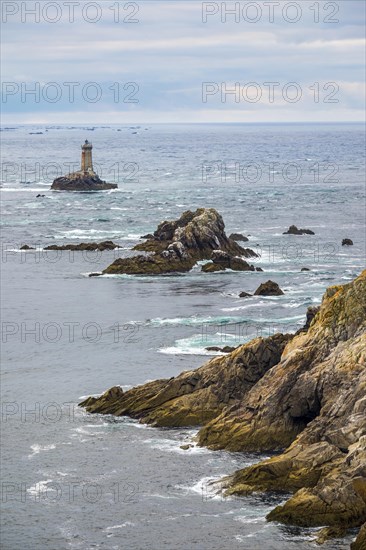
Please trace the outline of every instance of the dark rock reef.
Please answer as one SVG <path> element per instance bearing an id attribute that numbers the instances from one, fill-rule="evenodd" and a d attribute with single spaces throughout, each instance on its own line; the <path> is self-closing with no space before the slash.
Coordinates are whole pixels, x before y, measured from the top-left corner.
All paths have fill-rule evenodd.
<path id="1" fill-rule="evenodd" d="M 199 208 L 195 212 L 189 211 L 184 212 L 178 220 L 161 222 L 152 236 L 147 239 L 144 243 L 140 243 L 133 248 L 134 251 L 141 251 L 148 254 L 125 258 L 120 258 L 104 270 L 103 274 L 162 274 L 176 272 L 186 272 L 191 270 L 198 260 L 210 260 L 214 251 L 216 255 L 227 253 L 231 258 L 231 264 L 246 270 L 251 268 L 242 258 L 258 257 L 256 253 L 250 249 L 244 249 L 233 240 L 228 238 L 224 230 L 225 226 L 221 216 L 214 208 Z"/>
<path id="2" fill-rule="evenodd" d="M 226 269 L 230 269 L 234 271 L 256 271 L 256 268 L 252 265 L 251 265 L 243 259 L 237 256 L 233 256 L 221 250 L 214 250 L 211 255 L 211 259 L 212 261 L 202 266 L 201 270 L 204 272 L 210 272 L 225 271 Z M 244 249 L 246 254 L 248 254 L 249 249 Z"/>
<path id="3" fill-rule="evenodd" d="M 314 235 L 316 234 L 312 231 L 308 229 L 298 229 L 295 225 L 291 225 L 287 231 L 282 234 L 301 235 L 306 234 L 310 235 Z"/>
<path id="4" fill-rule="evenodd" d="M 44 248 L 44 250 L 61 250 L 84 251 L 96 251 L 113 250 L 121 247 L 112 241 L 108 240 L 109 241 L 105 241 L 98 243 L 94 242 L 88 243 L 81 243 L 62 245 L 50 245 Z"/>
<path id="5" fill-rule="evenodd" d="M 233 239 L 232 240 L 245 242 L 249 241 L 248 237 L 245 236 L 239 233 L 232 233 L 231 235 L 230 233 L 229 239 Z"/>
<path id="6" fill-rule="evenodd" d="M 99 191 L 114 189 L 118 188 L 117 184 L 108 183 L 100 179 L 96 173 L 84 172 L 80 171 L 64 176 L 55 179 L 52 184 L 51 189 L 59 191 L 80 191 L 82 192 Z"/>
<path id="7" fill-rule="evenodd" d="M 259 338 L 239 347 L 226 356 L 214 358 L 198 369 L 186 372 L 168 380 L 157 380 L 124 392 L 116 386 L 98 398 L 90 397 L 81 404 L 88 412 L 131 416 L 156 426 L 174 427 L 203 425 L 198 434 L 198 443 L 214 449 L 237 451 L 282 452 L 272 458 L 238 471 L 221 482 L 226 494 L 245 495 L 255 492 L 289 492 L 294 494 L 284 504 L 273 509 L 266 519 L 303 526 L 328 526 L 318 535 L 320 541 L 366 523 L 366 275 L 366 270 L 356 279 L 347 285 L 330 287 L 326 292 L 320 307 L 309 310 L 306 327 L 295 335 L 275 335 L 265 339 Z M 365 548 L 365 526 L 351 548 L 358 550 Z"/>
<path id="8" fill-rule="evenodd" d="M 354 244 L 352 240 L 348 238 L 346 238 L 342 240 L 342 246 L 352 246 Z"/>
<path id="9" fill-rule="evenodd" d="M 256 290 L 254 294 L 254 295 L 259 296 L 277 296 L 284 295 L 284 293 L 280 288 L 278 284 L 270 280 L 266 282 L 261 284 Z"/>

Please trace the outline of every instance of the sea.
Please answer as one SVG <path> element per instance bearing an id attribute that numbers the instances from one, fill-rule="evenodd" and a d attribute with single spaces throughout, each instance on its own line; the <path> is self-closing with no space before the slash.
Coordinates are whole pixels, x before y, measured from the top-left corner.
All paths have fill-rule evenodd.
<path id="1" fill-rule="evenodd" d="M 76 405 L 83 399 L 117 385 L 125 389 L 159 378 L 168 378 L 201 365 L 219 352 L 207 351 L 207 346 L 236 346 L 258 336 L 295 331 L 305 323 L 307 307 L 319 305 L 326 287 L 351 281 L 365 268 L 365 143 L 363 126 L 356 124 L 181 124 L 80 126 L 43 124 L 2 127 L 2 232 L 1 239 L 2 297 L 2 548 L 9 550 L 102 550 L 302 550 L 314 548 L 317 529 L 307 529 L 266 522 L 266 514 L 289 497 L 285 493 L 226 499 L 213 481 L 271 455 L 214 451 L 196 446 L 196 429 L 158 429 L 127 418 L 88 414 Z M 118 257 L 127 257 L 142 235 L 153 232 L 161 221 L 178 218 L 184 211 L 205 207 L 216 208 L 224 219 L 227 234 L 239 232 L 249 237 L 245 245 L 260 255 L 250 261 L 264 271 L 203 273 L 199 264 L 189 273 L 164 276 L 88 276 L 104 269 Z M 103 180 L 118 184 L 118 189 L 95 193 L 57 192 L 49 190 L 54 178 L 79 168 L 81 147 L 86 139 L 92 142 L 94 166 Z M 113 240 L 121 249 L 101 252 L 44 251 L 46 245 L 99 241 Z M 239 298 L 242 290 L 252 294 L 261 283 L 270 279 L 280 284 L 284 296 Z M 326 543 L 323 550 L 348 548 L 356 532 L 350 532 L 346 537 Z M 283 235 L 292 224 L 314 231 L 315 235 Z M 344 238 L 352 239 L 354 246 L 341 246 Z M 35 249 L 20 250 L 24 244 Z"/>

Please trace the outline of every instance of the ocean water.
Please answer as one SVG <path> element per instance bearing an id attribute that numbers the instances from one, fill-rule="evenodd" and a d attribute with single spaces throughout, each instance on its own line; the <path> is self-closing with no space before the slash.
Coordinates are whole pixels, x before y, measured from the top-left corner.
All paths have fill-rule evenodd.
<path id="1" fill-rule="evenodd" d="M 87 414 L 75 406 L 84 396 L 99 394 L 115 384 L 127 388 L 157 378 L 166 378 L 199 366 L 214 354 L 205 349 L 211 345 L 238 345 L 255 336 L 296 330 L 304 323 L 307 306 L 319 304 L 326 287 L 352 280 L 365 266 L 364 137 L 361 125 L 177 125 L 81 127 L 51 126 L 17 126 L 2 129 L 2 497 L 2 543 L 4 549 L 113 549 L 282 550 L 315 548 L 315 529 L 301 529 L 266 522 L 265 515 L 287 495 L 275 495 L 228 499 L 212 489 L 211 481 L 263 458 L 260 454 L 214 452 L 194 446 L 195 429 L 166 430 L 147 427 L 129 419 Z M 241 232 L 249 236 L 248 245 L 261 255 L 252 262 L 265 272 L 203 274 L 198 265 L 191 273 L 157 277 L 115 276 L 89 278 L 88 273 L 100 271 L 116 258 L 128 254 L 141 235 L 153 231 L 162 219 L 174 219 L 186 210 L 213 206 L 223 215 L 227 232 Z M 95 165 L 102 178 L 119 184 L 118 190 L 87 194 L 50 192 L 53 178 L 78 167 L 81 143 L 92 140 Z M 44 245 L 114 239 L 123 249 L 101 253 L 44 252 Z M 278 282 L 285 296 L 238 298 L 243 290 L 251 293 L 268 278 Z M 282 235 L 291 224 L 314 230 L 315 236 Z M 346 549 L 352 539 L 352 532 L 346 539 L 329 542 L 324 549 Z M 352 238 L 355 246 L 341 247 L 342 238 Z M 35 247 L 36 251 L 20 252 L 23 243 Z M 194 447 L 183 451 L 180 446 L 191 441 Z"/>

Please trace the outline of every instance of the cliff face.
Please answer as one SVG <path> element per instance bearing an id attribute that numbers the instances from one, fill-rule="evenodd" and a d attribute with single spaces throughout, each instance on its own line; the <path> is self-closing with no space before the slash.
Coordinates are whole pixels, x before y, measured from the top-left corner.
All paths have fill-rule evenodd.
<path id="1" fill-rule="evenodd" d="M 294 336 L 276 335 L 270 338 L 253 340 L 226 356 L 213 359 L 197 370 L 187 372 L 169 380 L 159 380 L 124 392 L 119 388 L 114 388 L 99 398 L 90 398 L 81 404 L 89 411 L 131 416 L 159 426 L 182 426 L 203 424 L 198 436 L 201 445 L 234 451 L 284 451 L 275 457 L 239 471 L 222 480 L 228 494 L 244 495 L 254 491 L 289 491 L 295 493 L 284 505 L 276 508 L 269 515 L 267 519 L 306 526 L 327 525 L 342 529 L 359 526 L 366 521 L 366 270 L 355 280 L 347 285 L 330 287 L 325 294 L 321 305 L 308 326 Z M 358 550 L 364 543 L 364 529 L 354 547 Z"/>
<path id="2" fill-rule="evenodd" d="M 190 270 L 198 260 L 210 259 L 214 250 L 220 250 L 234 256 L 257 257 L 256 253 L 249 249 L 244 249 L 233 240 L 228 238 L 224 230 L 225 225 L 220 214 L 213 208 L 201 208 L 194 212 L 188 211 L 184 212 L 178 220 L 162 222 L 154 233 L 146 242 L 136 245 L 133 250 L 148 252 L 148 256 L 139 255 L 134 257 L 117 259 L 114 263 L 105 269 L 103 273 L 110 274 L 158 274 L 174 272 L 185 272 Z M 246 264 L 247 270 L 254 270 L 253 266 Z"/>
<path id="3" fill-rule="evenodd" d="M 236 450 L 274 450 L 289 446 L 282 454 L 240 471 L 224 480 L 227 493 L 241 495 L 256 491 L 295 491 L 294 495 L 282 506 L 275 508 L 267 519 L 306 526 L 327 525 L 345 527 L 360 526 L 366 519 L 366 270 L 353 283 L 328 289 L 320 309 L 307 333 L 298 335 L 286 346 L 281 359 L 250 391 L 236 410 L 224 412 L 200 430 L 200 443 L 216 448 Z"/>
<path id="4" fill-rule="evenodd" d="M 351 284 L 329 288 L 326 292 L 319 311 L 314 318 L 308 331 L 297 335 L 287 344 L 280 362 L 259 381 L 235 411 L 227 411 L 200 431 L 200 443 L 215 448 L 224 448 L 235 451 L 252 450 L 279 450 L 291 444 L 295 437 L 313 421 L 309 427 L 313 433 L 316 426 L 324 419 L 335 421 L 335 413 L 331 406 L 344 402 L 346 396 L 342 394 L 350 387 L 355 391 L 359 386 L 365 373 L 366 283 L 366 270 Z M 337 422 L 348 420 L 349 408 L 342 413 L 340 409 L 336 415 Z M 329 432 L 330 424 L 324 428 Z M 345 441 L 344 448 L 349 447 Z"/>

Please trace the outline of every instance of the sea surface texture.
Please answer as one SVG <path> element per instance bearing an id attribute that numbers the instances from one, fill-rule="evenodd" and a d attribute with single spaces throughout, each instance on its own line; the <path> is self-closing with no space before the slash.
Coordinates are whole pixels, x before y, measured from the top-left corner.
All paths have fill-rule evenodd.
<path id="1" fill-rule="evenodd" d="M 307 307 L 319 304 L 327 286 L 349 282 L 364 269 L 365 248 L 364 175 L 364 139 L 361 125 L 171 125 L 83 127 L 19 126 L 2 129 L 2 364 L 2 542 L 5 550 L 27 549 L 230 550 L 303 550 L 314 547 L 315 530 L 287 527 L 265 521 L 265 515 L 286 496 L 225 498 L 211 490 L 208 482 L 264 458 L 260 454 L 215 452 L 194 445 L 186 450 L 180 446 L 191 443 L 196 430 L 182 429 L 170 430 L 147 427 L 129 419 L 87 414 L 76 406 L 85 396 L 99 394 L 115 384 L 126 388 L 158 378 L 168 378 L 197 367 L 216 353 L 205 350 L 209 346 L 236 346 L 256 336 L 295 331 L 304 324 Z M 247 245 L 261 255 L 252 262 L 264 272 L 202 273 L 198 265 L 188 274 L 149 277 L 120 275 L 88 278 L 88 273 L 101 271 L 119 256 L 127 256 L 142 235 L 153 232 L 159 223 L 200 207 L 215 207 L 224 218 L 227 233 L 240 232 L 249 237 Z M 79 168 L 81 146 L 85 139 L 92 140 L 94 165 L 102 179 L 120 185 L 117 190 L 94 193 L 50 192 L 52 179 Z M 109 240 L 119 243 L 123 249 L 103 252 L 44 252 L 45 245 Z M 284 296 L 239 298 L 240 291 L 251 293 L 268 278 L 280 284 Z M 353 535 L 326 543 L 324 549 L 347 549 Z M 316 235 L 282 235 L 292 225 L 313 230 Z M 354 246 L 341 246 L 344 238 L 352 239 Z M 33 251 L 19 251 L 23 244 L 35 247 Z"/>

